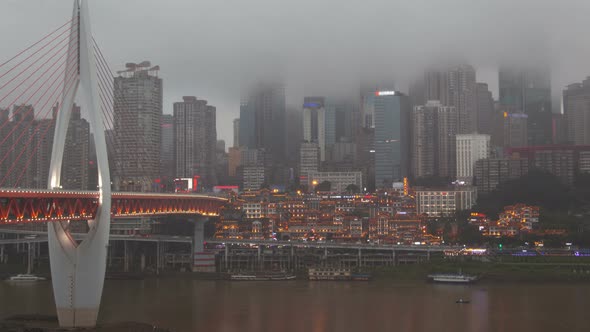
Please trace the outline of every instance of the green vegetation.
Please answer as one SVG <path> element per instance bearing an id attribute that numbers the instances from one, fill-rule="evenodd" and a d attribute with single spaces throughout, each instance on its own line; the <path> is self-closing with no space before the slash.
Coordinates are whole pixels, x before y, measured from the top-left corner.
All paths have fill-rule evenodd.
<path id="1" fill-rule="evenodd" d="M 579 246 L 590 247 L 590 174 L 577 174 L 571 186 L 566 185 L 556 176 L 541 170 L 532 168 L 526 176 L 503 183 L 494 192 L 479 195 L 477 205 L 470 211 L 462 211 L 452 218 L 442 218 L 429 224 L 429 230 L 436 234 L 443 236 L 446 242 L 453 243 L 486 244 L 494 246 L 501 242 L 508 247 L 521 245 L 525 242 L 531 243 L 542 240 L 547 247 L 563 247 L 564 243 L 571 242 Z M 541 210 L 538 226 L 540 230 L 565 230 L 568 235 L 549 235 L 541 236 L 530 233 L 523 233 L 514 238 L 490 239 L 482 237 L 474 226 L 468 224 L 469 213 L 473 211 L 485 213 L 492 220 L 496 220 L 503 207 L 520 203 L 539 206 Z"/>
<path id="2" fill-rule="evenodd" d="M 360 192 L 360 187 L 354 184 L 349 184 L 346 188 L 346 190 L 347 192 L 355 194 Z"/>
<path id="3" fill-rule="evenodd" d="M 562 183 L 559 178 L 552 174 L 538 169 L 531 169 L 528 174 L 518 179 L 508 181 L 502 184 L 493 192 L 486 195 L 479 195 L 476 209 L 491 216 L 496 216 L 502 210 L 504 206 L 520 203 L 540 206 L 543 210 L 562 215 L 566 215 L 586 212 L 590 211 L 590 174 L 577 174 L 572 187 Z"/>
<path id="4" fill-rule="evenodd" d="M 316 186 L 315 190 L 318 191 L 328 192 L 332 189 L 331 188 L 332 185 L 330 181 L 323 181 Z"/>

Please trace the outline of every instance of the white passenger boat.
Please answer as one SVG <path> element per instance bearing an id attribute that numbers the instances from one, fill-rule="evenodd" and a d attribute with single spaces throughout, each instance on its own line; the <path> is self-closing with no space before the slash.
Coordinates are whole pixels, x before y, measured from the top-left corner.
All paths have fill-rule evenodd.
<path id="1" fill-rule="evenodd" d="M 279 274 L 273 273 L 267 274 L 233 274 L 230 276 L 230 280 L 235 281 L 278 281 L 295 280 L 296 276 L 291 274 L 277 273 Z"/>
<path id="2" fill-rule="evenodd" d="M 431 281 L 445 283 L 472 283 L 478 280 L 477 276 L 474 276 L 462 274 L 433 274 L 428 276 L 428 277 Z"/>
<path id="3" fill-rule="evenodd" d="M 46 278 L 30 274 L 20 274 L 13 276 L 6 280 L 13 282 L 33 282 L 46 280 Z"/>

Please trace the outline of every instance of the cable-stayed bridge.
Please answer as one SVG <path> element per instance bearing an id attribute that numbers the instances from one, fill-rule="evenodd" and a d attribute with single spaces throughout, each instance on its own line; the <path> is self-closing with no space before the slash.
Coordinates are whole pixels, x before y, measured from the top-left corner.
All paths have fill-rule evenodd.
<path id="1" fill-rule="evenodd" d="M 124 95 L 115 92 L 112 72 L 92 34 L 87 0 L 75 0 L 72 18 L 11 58 L 0 63 L 0 225 L 31 223 L 48 223 L 47 235 L 54 295 L 60 325 L 64 327 L 95 326 L 103 288 L 110 223 L 113 218 L 128 218 L 165 215 L 184 215 L 195 222 L 195 240 L 201 244 L 195 251 L 202 251 L 203 233 L 202 217 L 217 216 L 226 200 L 202 195 L 184 195 L 156 193 L 112 192 L 111 171 L 119 166 L 113 155 L 129 142 L 122 141 L 114 129 L 120 118 L 136 118 L 140 112 L 132 111 Z M 87 190 L 68 189 L 81 185 L 89 178 L 86 164 L 78 163 L 91 149 L 96 156 L 96 183 L 86 184 Z M 140 169 L 146 152 L 126 150 L 126 159 Z M 80 242 L 80 234 L 73 235 L 69 227 L 73 221 L 86 221 L 88 231 Z M 89 146 L 81 147 L 84 131 L 75 129 L 86 125 L 90 134 L 86 141 Z M 81 121 L 80 108 L 76 107 L 75 101 L 79 102 L 88 122 Z M 134 134 L 141 135 L 141 128 L 127 128 Z M 124 105 L 115 113 L 115 104 Z M 152 71 L 159 68 L 145 68 Z"/>

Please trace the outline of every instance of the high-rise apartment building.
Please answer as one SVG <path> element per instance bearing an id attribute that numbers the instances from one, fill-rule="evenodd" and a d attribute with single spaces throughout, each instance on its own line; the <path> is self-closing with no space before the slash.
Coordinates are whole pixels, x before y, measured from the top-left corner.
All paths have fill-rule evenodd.
<path id="1" fill-rule="evenodd" d="M 436 161 L 437 143 L 435 129 L 437 126 L 437 114 L 438 107 L 442 107 L 439 102 L 431 102 L 424 106 L 415 106 L 412 115 L 412 161 L 411 161 L 413 177 L 418 178 L 430 177 L 436 175 Z"/>
<path id="2" fill-rule="evenodd" d="M 228 150 L 228 176 L 231 177 L 236 177 L 238 168 L 241 164 L 241 152 L 239 148 L 234 147 L 230 147 Z"/>
<path id="3" fill-rule="evenodd" d="M 503 112 L 503 126 L 504 130 L 503 141 L 503 147 L 524 147 L 528 145 L 528 133 L 527 129 L 528 115 L 521 113 L 515 113 Z"/>
<path id="4" fill-rule="evenodd" d="M 374 118 L 374 125 L 375 185 L 377 187 L 391 188 L 393 182 L 398 182 L 408 175 L 410 160 L 410 142 L 411 108 L 408 97 L 397 91 L 375 91 Z"/>
<path id="5" fill-rule="evenodd" d="M 152 67 L 148 61 L 138 64 L 128 63 L 126 71 L 119 71 L 119 76 L 114 78 L 114 122 L 115 146 L 115 168 L 113 174 L 113 179 L 115 190 L 126 191 L 152 191 L 160 174 L 160 153 L 162 106 L 162 80 L 158 76 L 159 66 Z"/>
<path id="6" fill-rule="evenodd" d="M 312 142 L 317 144 L 320 149 L 320 161 L 326 161 L 326 149 L 335 143 L 335 109 L 331 107 L 326 108 L 324 97 L 305 97 L 304 100 L 302 117 L 303 123 L 303 140 L 307 142 Z"/>
<path id="7" fill-rule="evenodd" d="M 285 94 L 284 86 L 280 84 L 259 84 L 251 90 L 241 103 L 240 112 L 240 121 L 239 128 L 240 146 L 244 146 L 251 149 L 264 149 L 270 160 L 275 164 L 283 162 L 286 155 L 285 151 L 286 133 L 286 117 Z"/>
<path id="8" fill-rule="evenodd" d="M 57 113 L 58 106 L 53 106 L 52 118 L 45 118 L 35 119 L 35 110 L 32 105 L 14 105 L 12 119 L 9 116 L 9 109 L 0 109 L 0 120 L 5 124 L 0 131 L 0 139 L 3 143 L 0 150 L 3 159 L 0 163 L 0 179 L 5 187 L 12 187 L 46 189 L 47 185 L 53 142 L 53 135 L 55 128 L 55 117 Z M 62 178 L 61 186 L 65 189 L 74 189 L 89 190 L 89 185 L 89 151 L 90 135 L 88 122 L 81 118 L 79 107 L 74 104 L 66 135 L 65 147 L 63 159 Z"/>
<path id="9" fill-rule="evenodd" d="M 456 172 L 457 179 L 471 183 L 473 179 L 473 173 L 476 160 L 489 158 L 490 152 L 490 136 L 482 134 L 460 134 L 456 136 L 456 152 L 457 174 Z"/>
<path id="10" fill-rule="evenodd" d="M 534 167 L 554 175 L 559 178 L 562 183 L 570 185 L 574 182 L 576 172 L 585 172 L 587 160 L 587 156 L 590 155 L 590 146 L 586 145 L 550 145 L 548 146 L 532 146 L 517 148 L 512 148 L 506 149 L 506 155 L 513 158 L 524 158 L 528 159 L 530 167 Z"/>
<path id="11" fill-rule="evenodd" d="M 228 175 L 229 159 L 227 151 L 226 153 L 225 140 L 217 140 L 215 152 L 215 159 L 214 170 L 216 181 L 216 183 L 227 185 L 229 181 Z"/>
<path id="12" fill-rule="evenodd" d="M 233 147 L 238 148 L 240 147 L 240 139 L 239 141 L 240 135 L 240 120 L 241 119 L 237 118 L 233 120 Z"/>
<path id="13" fill-rule="evenodd" d="M 528 117 L 527 126 L 528 146 L 552 144 L 552 123 L 551 100 L 551 83 L 549 70 L 545 68 L 530 68 L 502 67 L 499 71 L 499 101 L 502 107 L 507 111 L 511 113 L 525 113 Z"/>
<path id="14" fill-rule="evenodd" d="M 217 184 L 216 174 L 215 170 L 217 137 L 216 130 L 216 108 L 210 105 L 204 100 L 199 100 L 193 96 L 184 96 L 182 102 L 177 102 L 173 103 L 174 121 L 175 153 L 176 177 L 182 178 L 200 176 L 200 182 L 203 188 L 210 188 Z"/>
<path id="15" fill-rule="evenodd" d="M 267 156 L 263 149 L 250 149 L 246 147 L 242 147 L 240 150 L 240 160 L 241 164 L 238 168 L 238 175 L 241 181 L 241 186 L 243 190 L 259 190 L 263 184 L 267 182 L 267 173 L 265 165 Z"/>
<path id="16" fill-rule="evenodd" d="M 479 193 L 483 194 L 492 192 L 501 184 L 507 181 L 520 178 L 528 173 L 528 160 L 524 158 L 485 158 L 476 161 L 474 169 L 474 181 Z"/>
<path id="17" fill-rule="evenodd" d="M 457 131 L 457 112 L 455 107 L 444 106 L 438 101 L 429 101 L 424 105 L 415 107 L 412 114 L 412 163 L 412 175 L 416 178 L 435 176 L 444 177 L 453 177 L 455 173 L 455 161 L 456 155 L 455 151 L 456 147 L 455 138 Z"/>
<path id="18" fill-rule="evenodd" d="M 438 100 L 443 105 L 449 105 L 450 103 L 448 73 L 443 71 L 430 70 L 425 72 L 424 77 L 424 98 L 426 102 L 432 100 Z"/>
<path id="19" fill-rule="evenodd" d="M 493 131 L 494 113 L 494 102 L 491 91 L 490 92 L 488 88 L 488 84 L 484 83 L 476 83 L 476 109 L 477 129 L 477 133 L 484 134 L 492 135 Z"/>
<path id="20" fill-rule="evenodd" d="M 306 183 L 308 176 L 309 172 L 318 172 L 320 169 L 320 159 L 321 151 L 320 146 L 316 143 L 310 142 L 303 142 L 300 146 L 300 160 L 299 165 L 300 183 Z"/>
<path id="21" fill-rule="evenodd" d="M 563 92 L 563 101 L 564 113 L 567 124 L 567 141 L 579 145 L 590 145 L 590 76 L 581 83 L 570 84 Z"/>
<path id="22" fill-rule="evenodd" d="M 31 105 L 20 104 L 22 105 L 14 105 L 12 109 L 12 120 L 4 126 L 2 139 L 3 143 L 0 149 L 5 151 L 2 158 L 4 159 L 0 164 L 1 177 L 5 187 L 38 188 L 46 188 L 47 186 L 42 187 L 35 179 L 37 176 L 37 163 L 34 149 L 36 137 L 32 138 L 36 124 L 35 119 L 35 108 Z M 8 117 L 8 110 L 4 110 L 4 116 Z M 45 174 L 45 184 L 49 175 Z M 52 145 L 49 145 L 49 154 L 51 151 Z M 30 138 L 31 142 L 27 143 Z"/>
<path id="23" fill-rule="evenodd" d="M 161 181 L 167 184 L 171 184 L 175 176 L 175 164 L 174 155 L 175 151 L 174 146 L 174 116 L 170 114 L 163 114 L 161 120 L 161 132 L 160 155 L 160 175 Z"/>
<path id="24" fill-rule="evenodd" d="M 67 131 L 63 160 L 61 183 L 64 189 L 94 190 L 97 188 L 89 188 L 89 164 L 90 142 L 90 125 L 85 119 L 81 118 L 81 111 L 80 107 L 74 104 Z M 49 168 L 49 161 L 47 161 L 47 172 Z"/>
<path id="25" fill-rule="evenodd" d="M 534 161 L 534 166 L 537 168 L 553 174 L 559 178 L 562 183 L 569 185 L 573 184 L 576 167 L 575 168 L 579 154 L 571 150 L 560 150 L 557 149 L 553 150 L 541 150 L 535 152 Z"/>
<path id="26" fill-rule="evenodd" d="M 426 100 L 439 100 L 443 106 L 454 106 L 457 111 L 457 132 L 461 134 L 467 134 L 476 132 L 477 128 L 477 93 L 476 76 L 474 68 L 469 65 L 459 65 L 450 67 L 444 71 L 436 70 L 431 70 L 426 72 L 424 78 L 424 92 Z"/>
<path id="27" fill-rule="evenodd" d="M 450 98 L 449 102 L 449 106 L 454 106 L 457 110 L 458 122 L 456 131 L 460 134 L 468 134 L 475 133 L 477 129 L 477 103 L 476 74 L 474 68 L 468 65 L 463 65 L 452 68 L 448 73 L 448 85 Z"/>
<path id="28" fill-rule="evenodd" d="M 10 121 L 10 108 L 0 108 L 0 123 L 7 125 L 0 126 L 0 142 L 4 142 L 4 144 L 0 144 L 0 156 L 5 156 L 9 153 L 11 146 L 11 141 L 9 136 L 12 129 L 12 123 L 8 121 Z M 4 177 L 8 172 L 10 166 L 8 162 L 0 162 L 0 177 Z"/>

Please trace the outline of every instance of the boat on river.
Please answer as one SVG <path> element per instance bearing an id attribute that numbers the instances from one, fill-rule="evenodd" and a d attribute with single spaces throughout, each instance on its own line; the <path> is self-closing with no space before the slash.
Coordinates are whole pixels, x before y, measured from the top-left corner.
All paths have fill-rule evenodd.
<path id="1" fill-rule="evenodd" d="M 18 274 L 7 279 L 7 281 L 14 282 L 30 282 L 43 281 L 47 279 L 45 278 L 30 274 Z"/>
<path id="2" fill-rule="evenodd" d="M 460 273 L 458 274 L 432 274 L 427 276 L 430 281 L 442 283 L 460 283 L 464 284 L 467 283 L 472 283 L 478 280 L 477 276 L 468 275 Z"/>
<path id="3" fill-rule="evenodd" d="M 279 273 L 275 274 L 274 273 L 268 274 L 261 274 L 251 273 L 253 274 L 245 273 L 240 273 L 238 274 L 234 274 L 230 275 L 230 280 L 235 281 L 280 281 L 295 280 L 297 276 L 290 274 Z"/>

